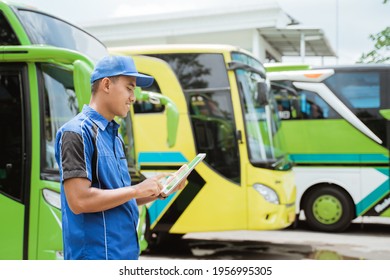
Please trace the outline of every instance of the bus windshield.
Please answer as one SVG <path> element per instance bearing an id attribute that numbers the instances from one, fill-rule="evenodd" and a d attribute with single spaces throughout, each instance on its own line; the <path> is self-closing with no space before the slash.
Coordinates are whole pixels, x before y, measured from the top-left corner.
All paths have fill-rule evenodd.
<path id="1" fill-rule="evenodd" d="M 27 33 L 32 44 L 42 44 L 65 48 L 77 51 L 86 55 L 92 60 L 96 62 L 98 60 L 102 57 L 108 55 L 107 50 L 103 43 L 91 35 L 73 25 L 59 19 L 46 14 L 30 10 L 22 9 L 18 9 L 18 15 Z"/>
<path id="2" fill-rule="evenodd" d="M 282 151 L 282 138 L 280 135 L 280 120 L 278 114 L 275 100 L 270 92 L 270 88 L 266 81 L 263 68 L 256 68 L 247 64 L 239 63 L 234 66 L 243 108 L 243 113 L 246 126 L 246 133 L 250 160 L 253 165 L 258 166 L 262 166 L 276 168 L 286 168 L 285 163 L 285 155 Z"/>

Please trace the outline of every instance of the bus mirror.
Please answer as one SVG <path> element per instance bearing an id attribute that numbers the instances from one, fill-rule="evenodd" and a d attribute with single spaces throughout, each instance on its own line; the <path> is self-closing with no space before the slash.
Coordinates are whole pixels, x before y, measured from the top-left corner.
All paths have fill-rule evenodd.
<path id="1" fill-rule="evenodd" d="M 80 60 L 77 60 L 73 63 L 74 67 L 74 71 L 73 76 L 75 89 L 77 94 L 76 94 L 78 102 L 78 104 L 88 104 L 90 100 L 91 90 L 90 78 L 91 76 L 92 70 L 90 66 L 86 63 L 85 62 Z"/>
<path id="2" fill-rule="evenodd" d="M 177 107 L 173 102 L 167 102 L 165 106 L 166 106 L 167 116 L 167 131 L 168 135 L 167 140 L 168 147 L 172 147 L 175 145 L 177 137 L 177 133 L 179 120 L 179 115 Z"/>
<path id="3" fill-rule="evenodd" d="M 264 82 L 258 82 L 257 85 L 257 97 L 256 99 L 257 103 L 261 106 L 265 106 L 269 104 L 268 99 L 268 87 L 266 83 Z"/>

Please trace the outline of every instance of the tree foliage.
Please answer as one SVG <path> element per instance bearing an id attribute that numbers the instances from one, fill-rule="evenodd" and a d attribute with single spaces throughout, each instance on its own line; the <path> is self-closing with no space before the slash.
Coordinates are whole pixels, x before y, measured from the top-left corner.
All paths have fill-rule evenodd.
<path id="1" fill-rule="evenodd" d="M 390 27 L 386 27 L 386 28 L 378 33 L 369 35 L 369 39 L 374 42 L 374 49 L 367 53 L 363 53 L 357 62 L 360 63 L 390 63 Z M 383 4 L 387 4 L 389 0 L 383 0 Z"/>

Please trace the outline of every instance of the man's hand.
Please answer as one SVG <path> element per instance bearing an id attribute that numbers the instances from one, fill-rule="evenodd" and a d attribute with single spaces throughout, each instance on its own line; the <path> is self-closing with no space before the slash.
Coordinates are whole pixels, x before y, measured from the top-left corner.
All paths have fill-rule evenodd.
<path id="1" fill-rule="evenodd" d="M 181 172 L 185 172 L 188 168 L 187 164 L 184 164 L 181 168 L 174 173 L 169 176 L 164 184 L 167 184 L 176 178 Z M 185 176 L 172 191 L 173 192 L 175 192 L 184 188 L 186 184 L 187 178 L 189 176 Z M 159 196 L 160 199 L 164 199 L 168 196 L 165 193 L 161 192 Z"/>
<path id="2" fill-rule="evenodd" d="M 134 187 L 137 191 L 137 198 L 154 197 L 158 197 L 162 191 L 163 187 L 160 180 L 168 175 L 164 173 L 163 174 L 159 174 L 150 178 L 148 178 L 140 183 L 134 186 Z"/>

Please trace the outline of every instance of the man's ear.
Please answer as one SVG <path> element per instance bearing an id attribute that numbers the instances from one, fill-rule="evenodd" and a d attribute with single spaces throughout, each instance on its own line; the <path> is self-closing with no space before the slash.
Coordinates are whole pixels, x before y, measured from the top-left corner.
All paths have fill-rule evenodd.
<path id="1" fill-rule="evenodd" d="M 104 92 L 108 93 L 111 81 L 109 78 L 105 77 L 106 78 L 103 78 L 101 82 L 101 86 Z"/>

